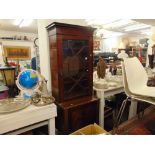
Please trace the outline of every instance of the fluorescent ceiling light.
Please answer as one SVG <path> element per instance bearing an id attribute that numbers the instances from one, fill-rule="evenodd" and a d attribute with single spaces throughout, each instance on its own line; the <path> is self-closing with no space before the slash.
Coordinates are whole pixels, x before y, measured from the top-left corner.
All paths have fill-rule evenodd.
<path id="1" fill-rule="evenodd" d="M 31 24 L 33 20 L 31 19 L 24 19 L 21 23 L 19 27 L 29 26 Z"/>
<path id="2" fill-rule="evenodd" d="M 14 25 L 18 25 L 17 26 L 21 23 L 23 19 L 15 19 L 14 21 Z"/>
<path id="3" fill-rule="evenodd" d="M 141 31 L 141 34 L 147 35 L 151 35 L 151 31 L 152 30 L 148 29 L 144 31 Z"/>
<path id="4" fill-rule="evenodd" d="M 131 20 L 125 20 L 121 19 L 116 21 L 115 21 L 108 24 L 103 25 L 104 28 L 115 28 L 124 26 L 135 22 Z"/>
<path id="5" fill-rule="evenodd" d="M 101 25 L 108 24 L 114 21 L 117 21 L 119 19 L 86 19 L 86 21 L 88 24 L 89 25 Z"/>
<path id="6" fill-rule="evenodd" d="M 129 26 L 125 28 L 125 31 L 129 31 L 141 29 L 152 27 L 150 25 L 142 24 L 137 24 L 135 25 Z"/>
<path id="7" fill-rule="evenodd" d="M 32 22 L 34 20 L 30 19 L 17 19 L 14 21 L 14 25 L 16 25 L 20 27 L 21 28 L 22 27 L 29 26 Z"/>
<path id="8" fill-rule="evenodd" d="M 128 19 L 88 19 L 85 21 L 89 24 L 87 25 L 97 25 L 95 26 L 100 25 L 105 29 L 112 28 L 115 28 L 131 24 L 132 23 L 137 23 L 135 21 Z"/>
<path id="9" fill-rule="evenodd" d="M 85 21 L 87 22 L 87 23 L 92 26 L 97 28 L 98 29 L 99 29 L 97 33 L 98 36 L 101 36 L 101 34 L 104 36 L 114 36 L 114 35 L 118 36 L 123 34 L 123 33 L 127 33 L 128 31 L 132 31 L 128 33 L 134 32 L 142 34 L 141 30 L 151 29 L 150 28 L 152 27 L 149 25 L 140 23 L 136 21 L 129 19 L 89 19 Z M 107 30 L 108 30 L 112 32 L 113 33 L 105 32 L 105 30 Z M 122 32 L 122 33 L 118 33 L 118 32 Z M 103 31 L 104 28 L 104 33 Z M 115 31 L 117 32 L 114 32 Z"/>

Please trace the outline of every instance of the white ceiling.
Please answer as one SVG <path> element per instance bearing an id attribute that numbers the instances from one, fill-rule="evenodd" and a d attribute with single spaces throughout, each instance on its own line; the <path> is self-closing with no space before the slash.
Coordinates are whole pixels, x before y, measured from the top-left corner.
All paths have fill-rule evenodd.
<path id="1" fill-rule="evenodd" d="M 127 19 L 90 19 L 86 21 L 89 23 L 87 24 L 94 26 L 92 27 L 96 27 L 98 31 L 97 30 L 98 34 L 97 34 L 98 36 L 102 35 L 104 39 L 105 38 L 111 34 L 115 32 L 116 35 L 123 35 L 130 36 L 128 35 L 137 36 L 141 36 L 146 37 L 144 36 L 149 36 L 151 31 L 151 26 L 155 26 L 155 19 L 131 19 L 133 20 Z"/>
<path id="2" fill-rule="evenodd" d="M 30 26 L 26 27 L 22 27 L 20 28 L 17 26 L 12 23 L 14 23 L 14 19 L 0 19 L 0 30 L 13 31 L 21 32 L 32 33 L 36 33 L 37 35 L 37 21 L 38 20 L 34 19 Z M 55 21 L 60 22 L 74 24 L 82 25 L 84 26 L 88 24 L 87 21 L 88 20 L 82 19 L 54 19 L 56 20 L 47 19 L 48 21 L 48 23 Z M 151 25 L 154 26 L 155 26 L 155 19 L 134 19 L 133 18 L 134 22 L 133 24 L 129 24 L 131 25 L 136 24 L 138 22 Z M 124 34 L 124 28 L 129 25 L 124 25 L 125 26 L 111 27 L 105 29 L 113 31 L 118 32 L 123 32 Z M 138 30 L 134 31 L 126 32 L 126 34 L 137 34 L 141 32 Z M 117 20 L 120 20 L 118 19 L 117 19 L 109 21 L 112 22 L 107 24 L 109 24 L 113 23 Z M 91 24 L 94 26 L 98 26 L 102 27 L 103 25 L 103 23 L 99 25 L 95 25 Z M 90 23 L 89 25 L 91 25 Z"/>
<path id="3" fill-rule="evenodd" d="M 150 25 L 155 26 L 155 19 L 132 19 L 134 20 L 138 22 L 139 22 Z"/>
<path id="4" fill-rule="evenodd" d="M 18 26 L 14 25 L 14 19 L 0 19 L 0 30 L 13 31 L 21 32 L 32 33 L 37 33 L 37 21 L 35 18 L 33 21 L 28 27 L 23 27 L 19 28 Z"/>
<path id="5" fill-rule="evenodd" d="M 34 19 L 32 23 L 27 27 L 21 27 L 21 28 L 15 25 L 14 24 L 15 19 L 0 19 L 0 30 L 12 31 L 21 32 L 29 33 L 33 33 L 37 34 L 37 19 Z M 83 19 L 44 19 L 47 24 L 48 25 L 53 22 L 60 22 L 65 23 L 78 25 L 87 26 L 87 24 L 85 20 Z"/>

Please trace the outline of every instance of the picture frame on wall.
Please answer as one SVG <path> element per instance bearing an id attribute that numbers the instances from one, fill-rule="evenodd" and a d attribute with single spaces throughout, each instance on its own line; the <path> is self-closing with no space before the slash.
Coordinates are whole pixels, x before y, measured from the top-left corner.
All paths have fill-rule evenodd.
<path id="1" fill-rule="evenodd" d="M 26 46 L 4 46 L 4 54 L 6 58 L 7 56 L 7 59 L 14 60 L 30 60 L 31 58 L 31 48 Z"/>
<path id="2" fill-rule="evenodd" d="M 93 50 L 98 50 L 96 51 L 101 50 L 100 45 L 100 40 L 94 40 L 93 45 Z"/>

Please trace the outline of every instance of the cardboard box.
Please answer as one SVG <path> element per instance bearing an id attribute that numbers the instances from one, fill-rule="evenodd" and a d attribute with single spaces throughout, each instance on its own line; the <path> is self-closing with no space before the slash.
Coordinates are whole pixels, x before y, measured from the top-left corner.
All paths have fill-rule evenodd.
<path id="1" fill-rule="evenodd" d="M 73 135 L 99 135 L 100 134 L 109 135 L 109 133 L 95 123 L 90 125 L 89 125 L 78 130 L 70 134 Z"/>

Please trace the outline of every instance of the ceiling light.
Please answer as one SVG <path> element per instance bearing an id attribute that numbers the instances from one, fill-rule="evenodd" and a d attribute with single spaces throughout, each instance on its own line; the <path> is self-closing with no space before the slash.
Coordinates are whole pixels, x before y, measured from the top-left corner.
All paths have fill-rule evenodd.
<path id="1" fill-rule="evenodd" d="M 147 35 L 151 35 L 151 30 L 149 28 L 148 30 L 142 31 L 141 30 L 141 34 Z"/>
<path id="2" fill-rule="evenodd" d="M 117 21 L 119 19 L 86 19 L 86 21 L 88 24 L 89 25 L 101 25 L 108 24 L 114 21 Z"/>
<path id="3" fill-rule="evenodd" d="M 14 25 L 16 25 L 20 27 L 21 28 L 22 27 L 29 26 L 32 22 L 34 20 L 30 19 L 17 19 L 14 21 Z"/>
<path id="4" fill-rule="evenodd" d="M 23 19 L 23 20 L 19 26 L 20 27 L 29 26 L 32 22 L 34 20 L 30 19 Z"/>
<path id="5" fill-rule="evenodd" d="M 125 28 L 125 31 L 129 31 L 141 29 L 152 27 L 150 25 L 142 24 L 137 24 L 135 25 L 129 26 Z"/>
<path id="6" fill-rule="evenodd" d="M 21 23 L 23 19 L 15 19 L 14 21 L 14 25 L 18 25 L 17 26 L 21 24 L 19 23 Z"/>
<path id="7" fill-rule="evenodd" d="M 104 25 L 102 26 L 105 28 L 114 28 L 121 27 L 132 23 L 135 21 L 129 20 L 124 20 L 120 19 L 122 20 L 115 21 L 111 23 Z"/>

